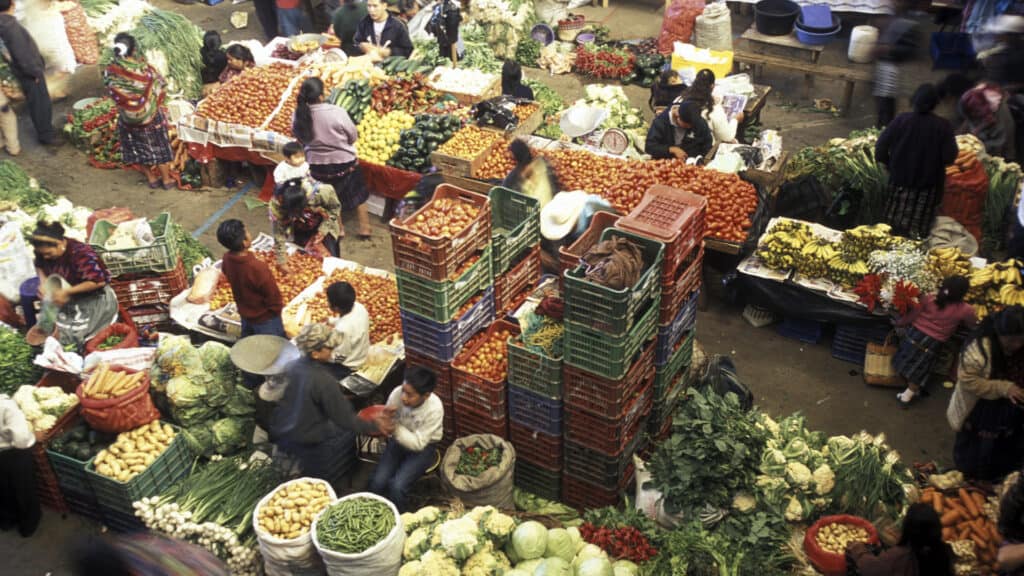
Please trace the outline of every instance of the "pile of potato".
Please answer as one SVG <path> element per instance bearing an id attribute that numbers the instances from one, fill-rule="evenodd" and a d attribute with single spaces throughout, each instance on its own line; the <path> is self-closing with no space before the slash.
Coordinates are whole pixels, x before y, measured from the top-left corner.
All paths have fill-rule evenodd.
<path id="1" fill-rule="evenodd" d="M 855 542 L 862 542 L 867 543 L 870 539 L 870 535 L 865 528 L 850 524 L 835 523 L 822 526 L 818 531 L 816 535 L 816 540 L 820 548 L 831 553 L 841 555 L 845 554 L 848 544 Z"/>
<path id="2" fill-rule="evenodd" d="M 97 454 L 93 462 L 96 472 L 120 482 L 127 482 L 145 470 L 168 448 L 177 434 L 169 424 L 154 421 L 133 430 L 119 434 L 115 442 Z"/>
<path id="3" fill-rule="evenodd" d="M 331 503 L 331 495 L 328 491 L 325 483 L 312 481 L 295 481 L 279 487 L 265 504 L 258 510 L 257 517 L 260 528 L 272 536 L 282 539 L 294 539 L 308 532 L 315 517 Z"/>

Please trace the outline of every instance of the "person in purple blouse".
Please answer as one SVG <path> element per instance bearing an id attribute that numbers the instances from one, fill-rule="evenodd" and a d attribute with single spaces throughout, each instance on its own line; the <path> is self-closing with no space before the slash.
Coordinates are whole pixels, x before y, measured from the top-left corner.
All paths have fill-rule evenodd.
<path id="1" fill-rule="evenodd" d="M 310 175 L 316 180 L 333 186 L 339 198 L 343 212 L 355 209 L 358 217 L 359 227 L 358 237 L 369 240 L 371 233 L 368 210 L 366 204 L 369 192 L 356 158 L 355 143 L 358 137 L 357 128 L 345 109 L 324 101 L 324 84 L 319 78 L 313 77 L 305 80 L 299 90 L 292 128 L 293 134 L 303 144 L 310 167 Z"/>
<path id="2" fill-rule="evenodd" d="M 111 274 L 90 245 L 65 237 L 63 225 L 56 223 L 39 222 L 30 239 L 35 251 L 35 264 L 41 285 L 40 295 L 46 307 L 49 303 L 57 308 L 56 325 L 59 340 L 65 345 L 74 343 L 80 346 L 99 331 L 113 322 L 118 312 L 117 298 L 109 283 Z M 42 329 L 47 336 L 53 327 L 48 324 Z M 63 281 L 55 286 L 54 275 Z"/>

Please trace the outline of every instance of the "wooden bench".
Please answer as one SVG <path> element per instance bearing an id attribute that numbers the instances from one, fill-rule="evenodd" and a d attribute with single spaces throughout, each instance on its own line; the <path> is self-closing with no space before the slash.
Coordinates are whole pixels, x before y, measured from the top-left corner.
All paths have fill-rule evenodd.
<path id="1" fill-rule="evenodd" d="M 805 78 L 804 91 L 804 97 L 808 98 L 816 75 L 844 82 L 845 86 L 841 107 L 843 116 L 849 114 L 854 89 L 856 82 L 870 82 L 874 78 L 871 70 L 867 68 L 850 66 L 844 67 L 790 59 L 786 57 L 736 50 L 733 59 L 737 65 L 745 65 L 750 66 L 755 77 L 763 72 L 765 66 L 795 71 L 803 73 Z"/>

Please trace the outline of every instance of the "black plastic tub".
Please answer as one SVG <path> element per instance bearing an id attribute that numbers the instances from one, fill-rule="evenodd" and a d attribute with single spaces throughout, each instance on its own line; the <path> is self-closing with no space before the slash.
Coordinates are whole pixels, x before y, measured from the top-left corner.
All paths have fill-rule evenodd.
<path id="1" fill-rule="evenodd" d="M 755 14 L 755 27 L 758 32 L 765 35 L 778 36 L 787 35 L 792 32 L 795 22 L 800 12 L 800 6 L 790 0 L 761 0 L 755 4 L 754 10 Z"/>

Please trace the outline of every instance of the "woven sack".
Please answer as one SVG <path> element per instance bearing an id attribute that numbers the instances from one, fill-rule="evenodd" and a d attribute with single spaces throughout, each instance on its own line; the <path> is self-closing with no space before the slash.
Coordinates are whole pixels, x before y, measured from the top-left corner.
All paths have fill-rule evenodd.
<path id="1" fill-rule="evenodd" d="M 458 497 L 467 507 L 482 506 L 493 506 L 500 509 L 513 509 L 514 467 L 516 455 L 513 445 L 500 437 L 490 434 L 477 434 L 458 438 L 445 452 L 441 465 L 442 482 L 451 495 Z M 501 460 L 498 465 L 488 469 L 476 477 L 459 474 L 455 472 L 464 447 L 474 446 L 479 445 L 482 449 L 489 450 L 501 447 L 503 451 Z"/>
<path id="2" fill-rule="evenodd" d="M 160 414 L 153 403 L 149 393 L 150 383 L 149 376 L 145 373 L 136 389 L 117 397 L 106 399 L 87 398 L 83 392 L 84 383 L 79 385 L 76 392 L 80 402 L 82 416 L 92 429 L 108 433 L 118 433 L 133 430 L 160 418 Z M 117 366 L 111 366 L 111 371 L 133 374 L 137 371 Z"/>
<path id="3" fill-rule="evenodd" d="M 899 347 L 895 340 L 895 333 L 891 331 L 883 344 L 868 343 L 866 347 L 863 375 L 865 383 L 871 385 L 889 387 L 902 387 L 904 383 L 903 378 L 896 371 L 893 365 L 893 361 L 898 351 Z"/>

